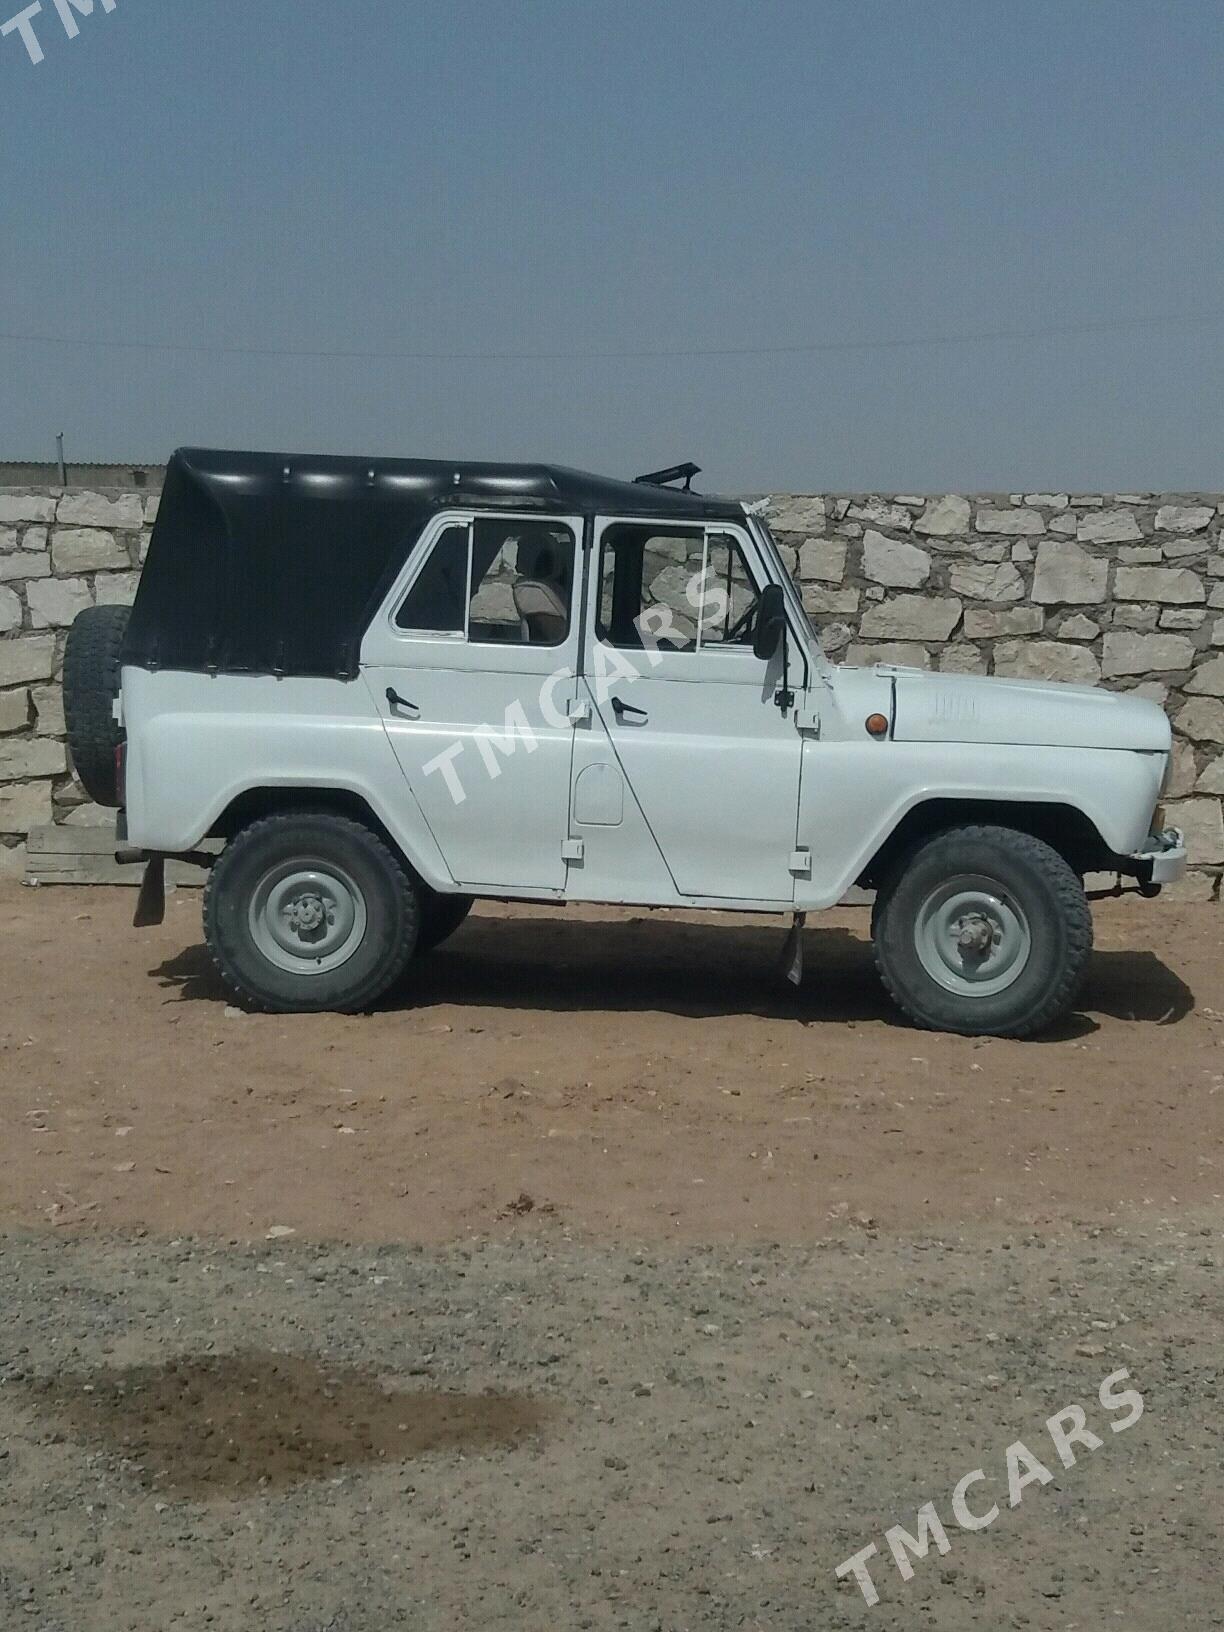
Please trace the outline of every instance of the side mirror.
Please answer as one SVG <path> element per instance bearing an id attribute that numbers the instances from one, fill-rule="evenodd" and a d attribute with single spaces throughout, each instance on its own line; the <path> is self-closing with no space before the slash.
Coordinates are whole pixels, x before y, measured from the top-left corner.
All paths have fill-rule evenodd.
<path id="1" fill-rule="evenodd" d="M 772 584 L 765 587 L 760 596 L 753 638 L 753 652 L 758 659 L 770 660 L 776 653 L 785 635 L 786 620 L 784 591 L 780 585 Z"/>

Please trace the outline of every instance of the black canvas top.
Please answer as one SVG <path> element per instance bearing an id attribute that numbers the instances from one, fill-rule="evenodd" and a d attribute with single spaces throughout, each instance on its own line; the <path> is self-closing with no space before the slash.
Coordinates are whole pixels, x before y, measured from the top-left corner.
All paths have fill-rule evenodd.
<path id="1" fill-rule="evenodd" d="M 353 677 L 363 634 L 433 511 L 461 507 L 557 514 L 659 517 L 679 524 L 740 519 L 743 510 L 735 501 L 591 475 L 559 466 L 458 463 L 182 449 L 169 461 L 156 524 L 122 655 L 126 664 L 207 671 Z"/>

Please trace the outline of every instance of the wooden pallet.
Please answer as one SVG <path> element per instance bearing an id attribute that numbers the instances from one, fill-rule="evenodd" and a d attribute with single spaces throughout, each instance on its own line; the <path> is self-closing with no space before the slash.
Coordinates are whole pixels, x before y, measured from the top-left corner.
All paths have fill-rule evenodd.
<path id="1" fill-rule="evenodd" d="M 121 865 L 115 860 L 116 841 L 110 825 L 102 827 L 46 826 L 32 830 L 27 843 L 25 882 L 30 885 L 114 885 L 139 887 L 143 876 L 143 864 Z M 167 887 L 200 888 L 206 882 L 207 874 L 203 868 L 179 862 L 169 862 L 166 871 Z"/>

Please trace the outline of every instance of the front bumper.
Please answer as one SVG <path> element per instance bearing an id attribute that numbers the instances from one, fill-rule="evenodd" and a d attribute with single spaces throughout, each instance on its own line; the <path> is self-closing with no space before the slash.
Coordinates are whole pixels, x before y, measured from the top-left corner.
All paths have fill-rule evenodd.
<path id="1" fill-rule="evenodd" d="M 1144 884 L 1162 885 L 1181 879 L 1187 871 L 1187 854 L 1181 830 L 1170 828 L 1156 834 L 1151 834 L 1142 850 L 1124 858 L 1125 865 L 1120 870 Z"/>

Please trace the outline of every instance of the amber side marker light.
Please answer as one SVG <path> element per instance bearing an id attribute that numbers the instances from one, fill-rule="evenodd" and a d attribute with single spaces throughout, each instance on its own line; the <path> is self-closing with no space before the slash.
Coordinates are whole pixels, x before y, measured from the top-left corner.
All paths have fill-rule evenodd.
<path id="1" fill-rule="evenodd" d="M 867 731 L 872 737 L 881 738 L 887 735 L 889 728 L 889 723 L 887 717 L 879 713 L 873 713 L 866 718 L 865 725 Z"/>

